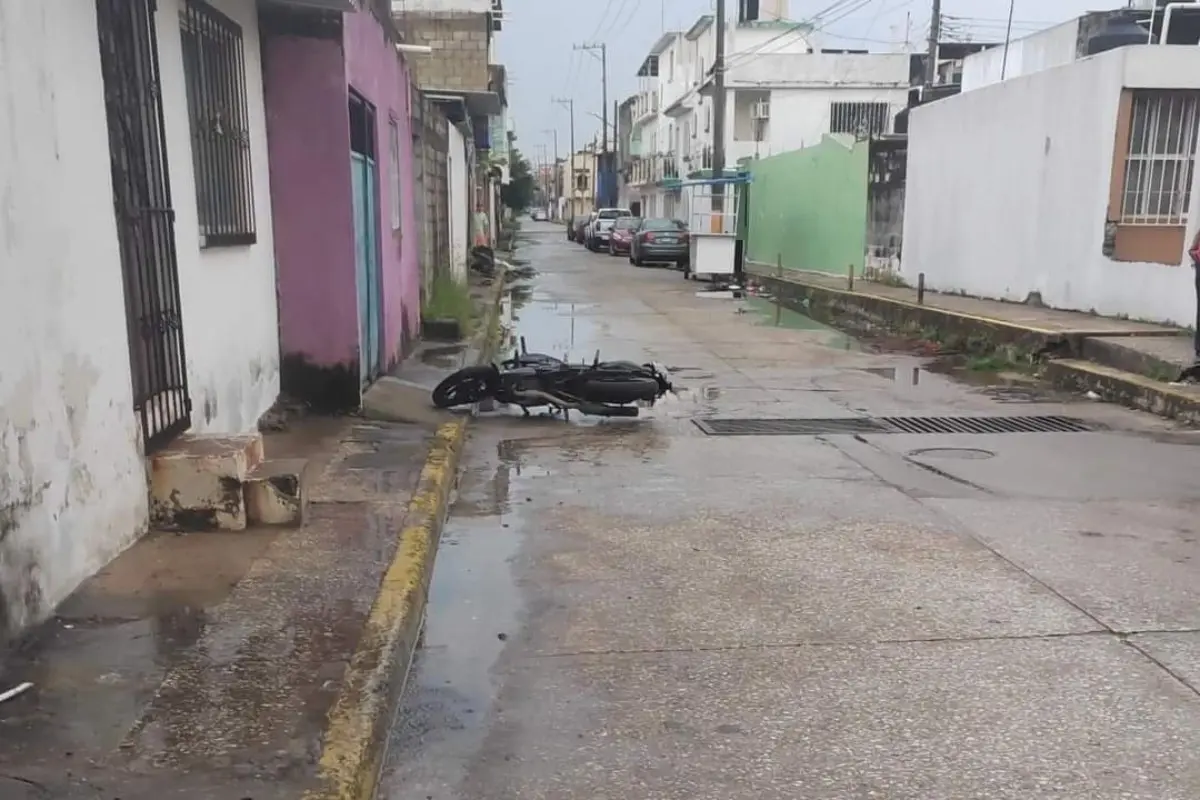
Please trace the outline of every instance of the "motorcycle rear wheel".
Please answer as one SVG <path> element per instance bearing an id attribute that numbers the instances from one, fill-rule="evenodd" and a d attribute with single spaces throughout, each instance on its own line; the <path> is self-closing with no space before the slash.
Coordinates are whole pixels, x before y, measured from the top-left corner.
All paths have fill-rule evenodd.
<path id="1" fill-rule="evenodd" d="M 432 401 L 437 408 L 449 408 L 478 402 L 494 394 L 497 378 L 497 372 L 493 366 L 472 366 L 461 369 L 444 379 L 432 392 Z"/>

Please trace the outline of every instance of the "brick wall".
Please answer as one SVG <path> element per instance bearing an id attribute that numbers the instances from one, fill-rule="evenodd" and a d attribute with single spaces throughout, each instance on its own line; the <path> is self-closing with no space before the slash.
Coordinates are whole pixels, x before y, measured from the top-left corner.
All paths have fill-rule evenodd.
<path id="1" fill-rule="evenodd" d="M 409 13 L 397 15 L 396 22 L 404 33 L 406 43 L 431 46 L 432 54 L 415 56 L 407 59 L 416 83 L 423 90 L 489 91 L 489 48 L 490 26 L 489 18 L 486 14 L 445 12 L 418 14 Z"/>

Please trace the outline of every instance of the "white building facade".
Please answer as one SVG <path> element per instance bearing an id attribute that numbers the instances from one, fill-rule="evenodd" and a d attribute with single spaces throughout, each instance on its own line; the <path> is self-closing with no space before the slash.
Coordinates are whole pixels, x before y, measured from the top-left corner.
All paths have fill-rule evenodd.
<path id="1" fill-rule="evenodd" d="M 0 637 L 35 622 L 147 529 L 147 454 L 181 432 L 236 433 L 251 431 L 279 393 L 279 347 L 266 133 L 255 0 L 106 0 L 64 3 L 0 0 L 0 94 L 7 124 L 0 127 L 0 497 Z"/>
<path id="2" fill-rule="evenodd" d="M 1136 44 L 988 85 L 915 109 L 910 118 L 907 191 L 904 221 L 905 263 L 923 272 L 931 289 L 1021 302 L 1035 294 L 1049 306 L 1186 325 L 1195 317 L 1193 274 L 1185 251 L 1195 232 L 1199 172 L 1195 168 L 1197 134 L 1200 129 L 1200 48 Z"/>
<path id="3" fill-rule="evenodd" d="M 895 116 L 907 106 L 911 58 L 906 54 L 828 53 L 814 51 L 810 26 L 787 21 L 787 2 L 763 3 L 757 20 L 731 19 L 726 30 L 725 165 L 732 170 L 744 159 L 761 158 L 817 144 L 828 134 L 891 133 Z M 680 212 L 679 179 L 707 174 L 712 165 L 713 112 L 711 71 L 716 51 L 717 31 L 713 17 L 705 14 L 686 32 L 665 35 L 654 47 L 642 67 L 634 117 L 635 142 L 630 197 L 642 199 L 646 214 L 677 216 Z"/>

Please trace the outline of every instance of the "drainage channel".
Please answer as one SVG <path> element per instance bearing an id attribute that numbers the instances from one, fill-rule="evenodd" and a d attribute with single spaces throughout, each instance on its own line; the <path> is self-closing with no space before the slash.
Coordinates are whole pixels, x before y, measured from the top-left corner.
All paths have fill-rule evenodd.
<path id="1" fill-rule="evenodd" d="M 694 424 L 708 436 L 797 436 L 873 434 L 1004 434 L 1029 433 L 1079 433 L 1103 430 L 1101 426 L 1078 418 L 1063 416 L 1005 416 L 941 417 L 860 417 L 838 418 L 720 418 L 694 419 Z"/>

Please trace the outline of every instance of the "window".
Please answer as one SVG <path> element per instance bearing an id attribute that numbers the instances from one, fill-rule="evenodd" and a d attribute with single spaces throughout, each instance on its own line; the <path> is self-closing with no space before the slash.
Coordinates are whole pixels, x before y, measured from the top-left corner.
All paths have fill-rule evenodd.
<path id="1" fill-rule="evenodd" d="M 237 24 L 201 0 L 187 0 L 181 15 L 181 40 L 192 141 L 201 247 L 253 244 L 256 240 L 256 233 L 242 31 Z"/>
<path id="2" fill-rule="evenodd" d="M 890 117 L 889 105 L 885 102 L 831 102 L 830 132 L 848 134 L 864 138 L 871 135 L 887 133 L 889 129 Z"/>
<path id="3" fill-rule="evenodd" d="M 389 134 L 390 138 L 389 151 L 390 158 L 389 167 L 389 180 L 392 192 L 392 202 L 391 219 L 393 232 L 402 228 L 402 194 L 400 164 L 400 140 L 399 125 L 396 119 L 390 119 Z"/>
<path id="4" fill-rule="evenodd" d="M 1186 224 L 1188 214 L 1200 116 L 1200 93 L 1193 91 L 1135 91 L 1133 97 L 1129 133 L 1129 140 L 1121 199 L 1119 223 L 1125 225 L 1157 225 L 1180 226 Z"/>
<path id="5" fill-rule="evenodd" d="M 739 5 L 739 22 L 743 23 L 755 21 L 759 20 L 759 0 L 740 0 Z"/>

